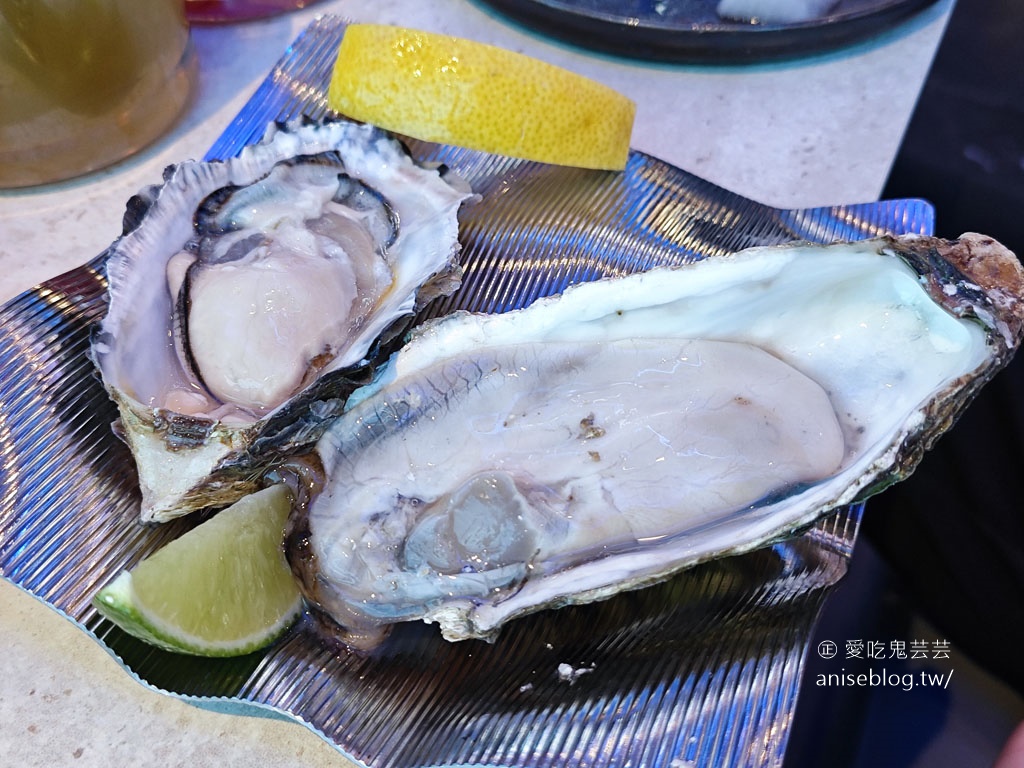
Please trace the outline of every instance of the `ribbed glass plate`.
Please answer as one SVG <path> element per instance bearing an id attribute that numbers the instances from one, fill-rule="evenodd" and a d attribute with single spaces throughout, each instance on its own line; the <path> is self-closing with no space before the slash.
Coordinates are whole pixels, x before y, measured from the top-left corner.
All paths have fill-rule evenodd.
<path id="1" fill-rule="evenodd" d="M 156 528 L 137 525 L 138 494 L 131 457 L 109 428 L 116 415 L 87 356 L 90 333 L 106 309 L 102 257 L 19 296 L 0 311 L 0 574 L 63 613 L 106 647 L 145 684 L 209 707 L 274 710 L 309 726 L 351 758 L 371 766 L 584 766 L 779 765 L 782 760 L 808 638 L 824 595 L 845 571 L 861 514 L 858 506 L 840 510 L 801 534 L 754 552 L 697 567 L 660 586 L 622 595 L 602 603 L 543 613 L 515 622 L 493 643 L 444 643 L 433 626 L 402 625 L 376 654 L 362 657 L 323 641 L 312 616 L 305 616 L 283 641 L 263 652 L 230 661 L 179 657 L 141 644 L 99 617 L 89 603 L 95 590 L 193 523 L 184 519 Z M 643 154 L 633 152 L 625 172 L 616 174 L 557 168 L 412 142 L 414 154 L 450 164 L 474 183 L 483 200 L 465 209 L 462 233 L 466 270 L 464 287 L 433 313 L 462 308 L 499 312 L 559 290 L 568 283 L 665 263 L 712 257 L 754 244 L 863 238 L 884 232 L 932 232 L 932 209 L 920 200 L 792 211 L 774 210 L 744 199 Z M 305 30 L 211 152 L 211 157 L 228 157 L 262 133 L 268 120 L 324 114 L 323 93 L 344 24 L 327 16 Z"/>

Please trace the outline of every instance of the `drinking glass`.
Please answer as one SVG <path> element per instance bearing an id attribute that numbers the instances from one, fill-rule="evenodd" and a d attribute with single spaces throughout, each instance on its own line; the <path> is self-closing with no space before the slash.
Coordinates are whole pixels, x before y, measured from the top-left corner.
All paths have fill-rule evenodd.
<path id="1" fill-rule="evenodd" d="M 185 0 L 186 13 L 191 22 L 208 23 L 236 22 L 268 17 L 314 5 L 318 0 Z"/>
<path id="2" fill-rule="evenodd" d="M 107 166 L 138 151 L 168 130 L 188 101 L 196 76 L 196 63 L 182 0 L 0 0 L 0 188 L 21 187 L 67 179 Z"/>

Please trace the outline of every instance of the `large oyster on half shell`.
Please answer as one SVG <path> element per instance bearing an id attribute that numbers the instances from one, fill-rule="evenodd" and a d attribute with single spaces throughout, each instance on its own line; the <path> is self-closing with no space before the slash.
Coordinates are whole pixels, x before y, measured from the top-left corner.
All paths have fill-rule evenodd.
<path id="1" fill-rule="evenodd" d="M 490 638 L 504 622 L 538 609 L 588 601 L 661 580 L 686 566 L 723 554 L 742 552 L 803 527 L 830 510 L 864 498 L 907 475 L 978 390 L 1013 354 L 1022 336 L 1024 277 L 1015 256 L 985 237 L 965 236 L 956 243 L 927 238 L 880 239 L 851 244 L 760 248 L 700 263 L 574 286 L 563 294 L 503 315 L 456 314 L 422 326 L 368 386 L 357 390 L 317 445 L 324 485 L 297 513 L 290 555 L 310 600 L 343 627 L 350 643 L 370 645 L 393 623 L 415 619 L 438 623 L 447 639 Z"/>
<path id="2" fill-rule="evenodd" d="M 129 204 L 125 233 L 106 253 L 110 306 L 92 348 L 105 385 L 119 407 L 121 428 L 138 466 L 143 520 L 163 520 L 209 505 L 224 505 L 253 489 L 260 466 L 314 441 L 324 420 L 337 412 L 354 385 L 347 380 L 352 369 L 366 362 L 374 347 L 432 297 L 452 291 L 459 283 L 457 210 L 470 194 L 467 186 L 443 169 L 419 166 L 395 138 L 376 128 L 346 121 L 273 127 L 264 141 L 223 163 L 184 162 L 167 170 L 163 184 L 143 192 Z"/>

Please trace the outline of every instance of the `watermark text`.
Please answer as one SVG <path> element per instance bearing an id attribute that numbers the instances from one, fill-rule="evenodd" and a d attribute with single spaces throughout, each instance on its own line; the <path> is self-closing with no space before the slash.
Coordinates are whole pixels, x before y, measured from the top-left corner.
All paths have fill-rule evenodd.
<path id="1" fill-rule="evenodd" d="M 953 676 L 953 669 L 943 672 L 927 671 L 905 672 L 888 672 L 883 668 L 879 670 L 869 670 L 862 672 L 848 672 L 843 668 L 837 673 L 823 673 L 816 675 L 815 684 L 820 687 L 893 687 L 908 691 L 918 687 L 947 687 Z"/>

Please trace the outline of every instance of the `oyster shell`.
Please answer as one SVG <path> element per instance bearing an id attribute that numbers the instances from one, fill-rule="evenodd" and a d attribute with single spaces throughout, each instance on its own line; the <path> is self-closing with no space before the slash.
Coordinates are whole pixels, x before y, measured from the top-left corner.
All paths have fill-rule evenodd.
<path id="1" fill-rule="evenodd" d="M 652 583 L 705 559 L 751 549 L 799 529 L 834 508 L 865 498 L 907 475 L 978 390 L 1013 355 L 1022 335 L 1024 276 L 1013 254 L 987 238 L 967 235 L 954 243 L 930 238 L 879 239 L 851 244 L 756 248 L 728 257 L 574 286 L 560 295 L 502 315 L 456 314 L 421 326 L 366 387 L 356 390 L 315 448 L 323 468 L 322 485 L 295 516 L 289 554 L 310 601 L 335 620 L 353 645 L 373 645 L 392 623 L 416 619 L 437 623 L 447 639 L 491 638 L 504 622 L 540 609 L 590 601 Z"/>
<path id="2" fill-rule="evenodd" d="M 120 414 L 120 430 L 132 450 L 138 468 L 144 521 L 163 521 L 201 507 L 227 504 L 253 489 L 261 467 L 316 440 L 324 419 L 335 414 L 354 385 L 349 376 L 371 356 L 374 348 L 430 299 L 453 290 L 459 283 L 457 210 L 471 193 L 463 182 L 443 169 L 418 166 L 399 141 L 379 129 L 346 121 L 272 126 L 264 140 L 224 163 L 185 162 L 167 169 L 163 184 L 144 191 L 129 203 L 125 232 L 107 251 L 109 307 L 91 352 Z"/>

